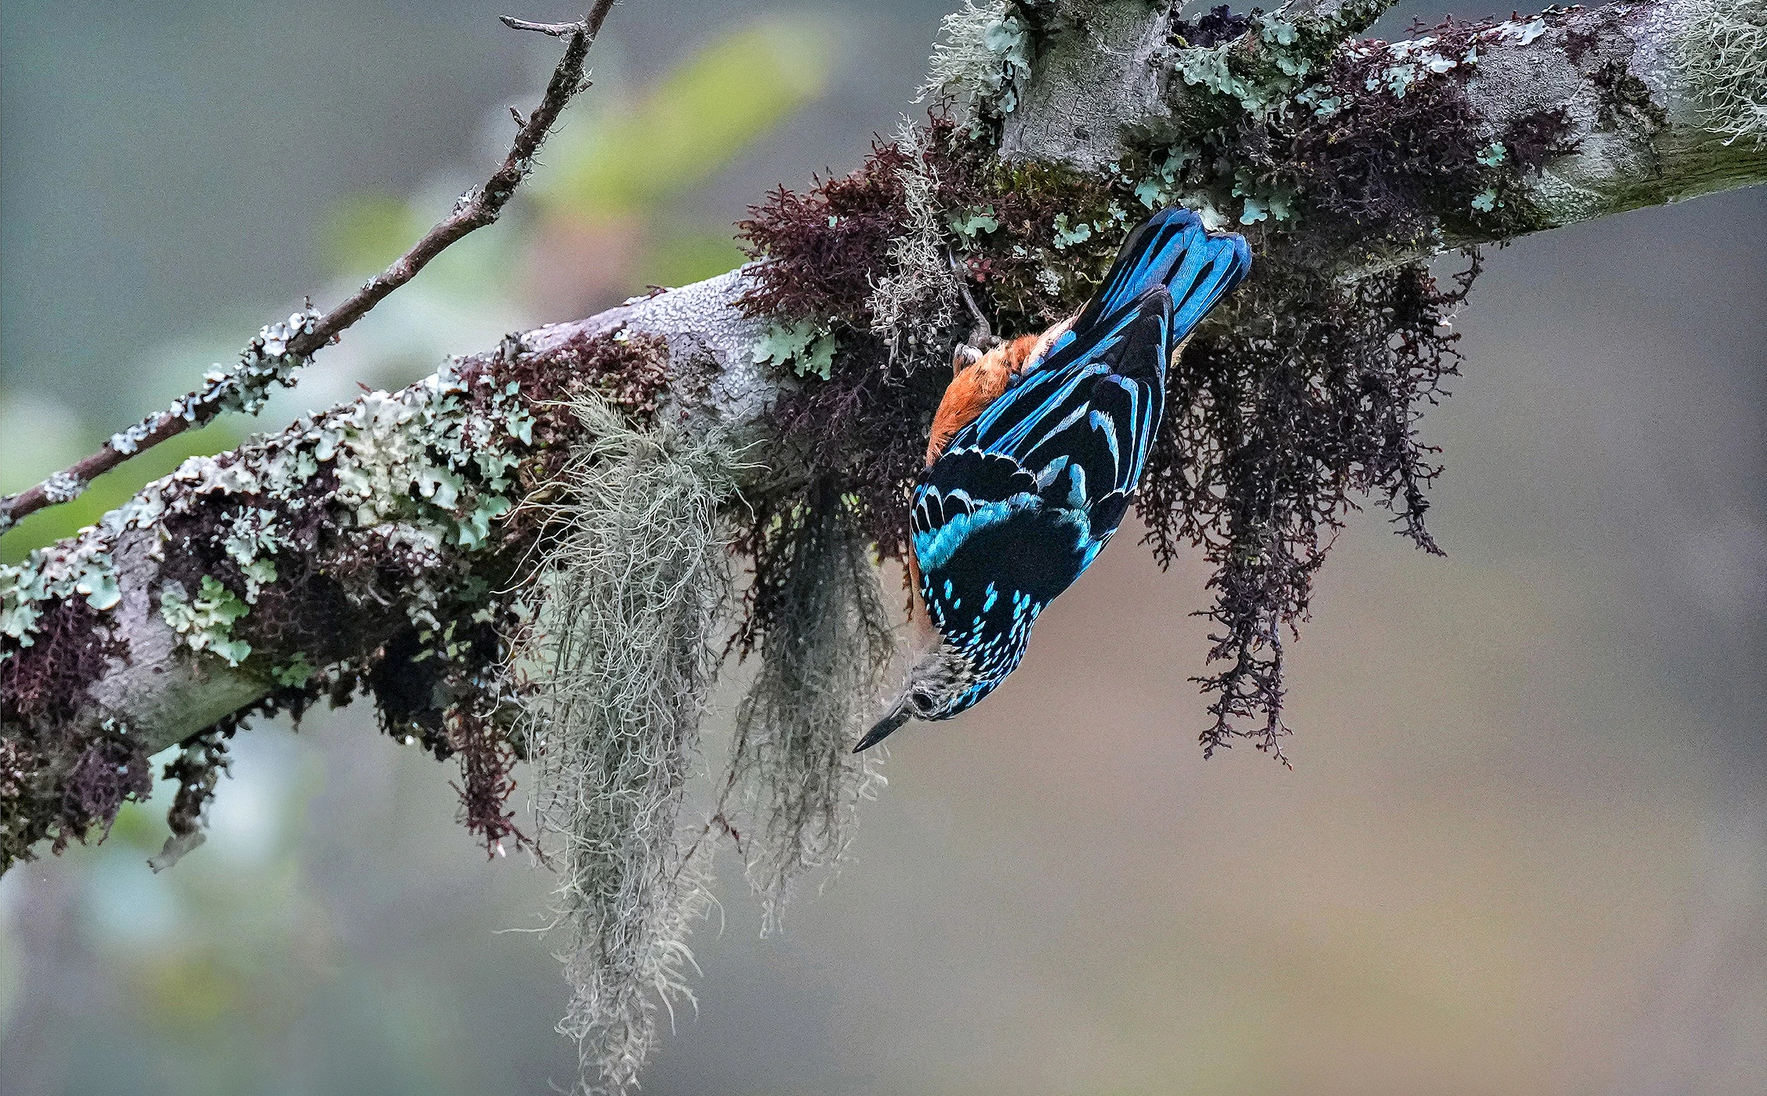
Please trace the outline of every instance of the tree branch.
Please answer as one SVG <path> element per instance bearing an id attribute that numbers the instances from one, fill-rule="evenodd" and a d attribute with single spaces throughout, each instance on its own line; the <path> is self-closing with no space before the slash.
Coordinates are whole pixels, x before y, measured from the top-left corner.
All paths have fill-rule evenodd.
<path id="1" fill-rule="evenodd" d="M 225 410 L 257 411 L 273 383 L 291 387 L 297 370 L 453 244 L 478 229 L 495 223 L 505 205 L 533 166 L 533 160 L 565 106 L 590 83 L 584 77 L 584 60 L 615 0 L 598 0 L 582 21 L 565 24 L 538 24 L 501 16 L 506 26 L 570 39 L 537 108 L 525 121 L 516 113 L 517 133 L 504 160 L 487 181 L 459 198 L 449 215 L 429 230 L 413 247 L 343 302 L 321 316 L 309 305 L 286 321 L 265 326 L 242 353 L 238 367 L 208 374 L 207 384 L 110 439 L 99 450 L 35 486 L 0 501 L 0 533 L 36 510 L 76 499 L 93 479 L 169 438 L 205 424 Z"/>
<path id="2" fill-rule="evenodd" d="M 7 716 L 4 739 L 18 813 L 60 809 L 68 779 L 101 739 L 149 755 L 263 703 L 305 705 L 321 672 L 337 698 L 371 681 L 398 636 L 484 613 L 484 593 L 516 582 L 539 530 L 525 501 L 546 495 L 548 462 L 582 433 L 557 402 L 577 384 L 596 385 L 637 418 L 723 431 L 767 460 L 739 486 L 755 498 L 810 477 L 801 450 L 787 444 L 782 400 L 818 390 L 801 365 L 825 337 L 849 353 L 888 357 L 869 331 L 875 304 L 804 330 L 796 351 L 756 350 L 763 337 L 804 321 L 791 302 L 761 309 L 750 295 L 765 264 L 631 302 L 592 318 L 533 330 L 397 393 L 372 393 L 223 456 L 193 459 L 96 526 L 0 574 L 0 679 Z M 1181 200 L 1327 272 L 1363 272 L 1439 251 L 1767 180 L 1767 144 L 1743 130 L 1697 57 L 1713 0 L 1658 0 L 1444 29 L 1403 44 L 1332 42 L 1380 9 L 1329 3 L 1251 21 L 1213 45 L 1177 40 L 1172 12 L 1136 2 L 1086 5 L 1083 20 L 1059 4 L 1013 7 L 987 39 L 954 44 L 942 63 L 977 99 L 974 128 L 952 140 L 985 158 L 996 146 L 1016 186 L 1046 189 L 1065 210 L 1107 185 L 1155 204 Z M 289 352 L 310 353 L 460 235 L 497 216 L 574 85 L 605 1 L 578 30 L 543 103 L 490 183 L 351 302 L 288 339 Z M 929 287 L 949 284 L 944 245 L 984 254 L 980 206 L 930 206 L 951 175 L 933 180 L 907 155 L 868 167 L 867 186 L 905 178 L 889 240 L 866 253 L 897 265 L 856 275 L 861 294 L 904 272 L 907 235 L 931 224 Z M 1376 208 L 1369 186 L 1398 187 L 1403 165 L 1361 163 L 1356 149 L 1388 154 L 1393 116 L 1443 127 L 1473 151 L 1419 178 L 1434 181 Z M 992 270 L 1042 263 L 1029 281 L 1084 295 L 1066 219 L 1055 244 L 1024 259 L 988 252 Z M 800 293 L 834 285 L 832 251 L 807 268 Z M 870 230 L 806 203 L 806 219 L 837 233 Z M 57 825 L 53 816 L 8 836 L 10 855 Z M 71 471 L 81 480 L 122 456 L 110 448 Z M 924 427 L 910 415 L 879 428 L 906 436 Z M 1340 217 L 1282 211 L 1305 200 L 1309 210 L 1347 209 Z M 1198 147 L 1214 158 L 1211 176 L 1196 175 Z M 1009 281 L 985 282 L 1002 310 Z M 1269 134 L 1280 126 L 1291 144 L 1273 152 Z M 1073 305 L 1060 296 L 1041 299 L 1051 313 Z M 1116 240 L 1092 240 L 1105 260 Z"/>

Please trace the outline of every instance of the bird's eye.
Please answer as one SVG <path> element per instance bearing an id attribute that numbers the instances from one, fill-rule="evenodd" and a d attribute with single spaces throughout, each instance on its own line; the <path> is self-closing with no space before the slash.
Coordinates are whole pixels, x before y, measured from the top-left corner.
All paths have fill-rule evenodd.
<path id="1" fill-rule="evenodd" d="M 936 707 L 935 699 L 927 694 L 916 691 L 910 695 L 910 702 L 917 715 L 923 718 L 933 713 Z"/>

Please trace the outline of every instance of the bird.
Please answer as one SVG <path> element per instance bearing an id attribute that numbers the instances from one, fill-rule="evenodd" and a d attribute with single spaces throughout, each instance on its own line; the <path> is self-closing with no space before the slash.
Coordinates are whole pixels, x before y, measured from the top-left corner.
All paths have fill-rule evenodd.
<path id="1" fill-rule="evenodd" d="M 978 308 L 978 332 L 953 353 L 954 375 L 934 416 L 924 463 L 910 494 L 909 578 L 926 612 L 915 615 L 907 677 L 900 693 L 854 750 L 872 747 L 913 719 L 936 721 L 952 718 L 985 698 L 1020 664 L 1035 620 L 1098 557 L 1128 509 L 1162 418 L 1168 365 L 1195 325 L 1250 273 L 1251 251 L 1240 234 L 1209 232 L 1198 215 L 1181 207 L 1157 212 L 1128 236 L 1098 291 L 1078 313 L 1043 332 L 1003 342 L 989 338 Z"/>

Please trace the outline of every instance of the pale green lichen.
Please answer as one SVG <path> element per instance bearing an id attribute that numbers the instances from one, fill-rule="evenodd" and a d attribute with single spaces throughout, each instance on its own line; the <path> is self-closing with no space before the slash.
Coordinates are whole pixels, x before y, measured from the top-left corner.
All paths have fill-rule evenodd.
<path id="1" fill-rule="evenodd" d="M 1389 5 L 1388 0 L 1349 0 L 1325 13 L 1288 18 L 1282 11 L 1252 15 L 1249 36 L 1205 47 L 1179 46 L 1174 55 L 1175 68 L 1185 84 L 1234 100 L 1242 110 L 1257 117 L 1284 110 L 1310 75 L 1320 70 L 1345 40 L 1369 26 Z"/>
<path id="2" fill-rule="evenodd" d="M 1054 217 L 1052 226 L 1053 236 L 1052 242 L 1055 249 L 1063 250 L 1090 239 L 1093 233 L 1093 226 L 1088 222 L 1070 223 L 1067 214 L 1061 213 Z"/>
<path id="3" fill-rule="evenodd" d="M 181 587 L 169 584 L 162 592 L 160 601 L 161 615 L 167 625 L 184 637 L 185 644 L 193 651 L 209 651 L 236 667 L 251 654 L 251 644 L 232 635 L 233 626 L 249 612 L 250 606 L 212 576 L 203 576 L 197 596 L 192 600 Z"/>
<path id="4" fill-rule="evenodd" d="M 767 324 L 752 350 L 752 360 L 759 364 L 771 364 L 782 368 L 789 365 L 798 376 L 816 376 L 824 380 L 830 378 L 836 346 L 835 339 L 828 329 L 809 319 L 791 322 Z"/>
<path id="5" fill-rule="evenodd" d="M 1022 20 L 1004 0 L 980 4 L 966 0 L 962 8 L 944 17 L 941 28 L 943 41 L 935 45 L 926 81 L 918 93 L 917 102 L 927 97 L 959 92 L 969 95 L 971 113 L 976 122 L 971 135 L 978 135 L 981 122 L 997 122 L 1016 109 L 1019 90 L 1030 74 L 1030 36 Z"/>
<path id="6" fill-rule="evenodd" d="M 114 608 L 122 599 L 109 546 L 95 540 L 83 539 L 67 552 L 38 548 L 17 565 L 0 565 L 0 633 L 24 648 L 34 645 L 34 631 L 45 603 L 81 596 L 93 609 L 104 611 Z M 11 651 L 0 649 L 0 658 L 10 657 Z"/>
<path id="7" fill-rule="evenodd" d="M 229 519 L 219 546 L 239 565 L 247 581 L 241 605 L 249 609 L 263 586 L 278 580 L 274 554 L 285 548 L 274 505 L 304 506 L 312 479 L 329 469 L 338 481 L 329 503 L 346 523 L 386 529 L 407 548 L 437 550 L 446 544 L 472 550 L 487 546 L 497 520 L 514 507 L 512 470 L 520 458 L 517 445 L 532 439 L 533 416 L 512 382 L 470 401 L 467 386 L 452 362 L 422 382 L 397 392 L 377 391 L 318 416 L 299 420 L 283 433 L 249 446 L 234 458 L 193 457 L 67 543 L 35 551 L 21 564 L 0 567 L 0 633 L 27 648 L 44 603 L 80 595 L 95 609 L 110 610 L 122 600 L 111 549 L 129 530 L 159 531 L 169 516 L 188 513 L 205 499 L 224 495 L 263 500 L 269 505 L 250 505 Z M 231 638 L 220 600 L 207 594 L 207 582 L 194 601 L 174 590 L 172 611 L 192 650 L 208 651 L 238 664 L 250 647 Z M 418 582 L 411 591 L 410 613 L 421 615 L 440 601 L 440 593 Z"/>
<path id="8" fill-rule="evenodd" d="M 270 675 L 280 687 L 298 689 L 305 686 L 317 670 L 304 651 L 295 651 L 287 664 L 273 668 Z"/>
<path id="9" fill-rule="evenodd" d="M 962 210 L 948 218 L 948 226 L 965 245 L 975 245 L 979 236 L 997 231 L 1000 226 L 993 205 L 988 205 L 978 209 L 968 209 Z"/>

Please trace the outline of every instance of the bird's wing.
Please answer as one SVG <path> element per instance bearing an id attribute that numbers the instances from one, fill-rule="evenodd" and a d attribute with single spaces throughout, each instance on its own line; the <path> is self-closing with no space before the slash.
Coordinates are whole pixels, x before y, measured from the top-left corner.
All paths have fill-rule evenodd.
<path id="1" fill-rule="evenodd" d="M 1018 387 L 1008 391 L 953 440 L 951 449 L 970 447 L 1009 457 L 1030 473 L 1047 479 L 1049 465 L 1063 457 L 1084 468 L 1089 492 L 1132 491 L 1163 408 L 1165 363 L 1171 349 L 1172 300 L 1163 286 L 1155 286 L 1104 323 L 1093 326 L 1059 349 Z"/>
<path id="2" fill-rule="evenodd" d="M 1155 286 L 1104 324 L 1097 324 L 1058 350 L 1038 370 L 1003 395 L 955 436 L 943 456 L 922 474 L 916 486 L 912 524 L 923 568 L 943 559 L 981 525 L 1007 519 L 1013 510 L 1029 507 L 1084 512 L 1087 516 L 1083 567 L 1119 523 L 1139 477 L 1163 408 L 1165 363 L 1171 348 L 1171 298 L 1163 286 Z"/>

